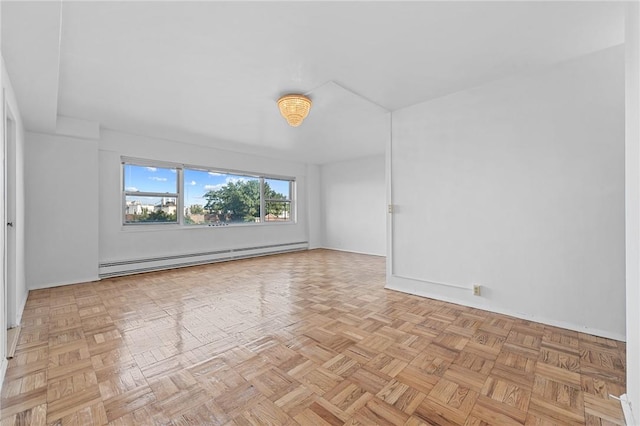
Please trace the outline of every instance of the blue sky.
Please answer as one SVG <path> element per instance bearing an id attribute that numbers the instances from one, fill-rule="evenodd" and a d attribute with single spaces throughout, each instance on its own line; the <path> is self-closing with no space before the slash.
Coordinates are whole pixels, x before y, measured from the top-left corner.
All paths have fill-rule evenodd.
<path id="1" fill-rule="evenodd" d="M 125 190 L 130 191 L 151 192 L 162 193 L 176 193 L 177 175 L 175 169 L 171 169 L 156 167 L 148 167 L 124 164 Z M 196 204 L 204 206 L 206 202 L 203 196 L 210 190 L 216 190 L 230 182 L 244 181 L 258 179 L 253 177 L 195 170 L 184 169 L 184 188 L 185 206 Z M 265 179 L 269 184 L 271 188 L 288 197 L 289 193 L 288 181 Z M 158 201 L 147 200 L 143 197 L 135 197 L 142 202 L 149 201 L 154 202 Z"/>

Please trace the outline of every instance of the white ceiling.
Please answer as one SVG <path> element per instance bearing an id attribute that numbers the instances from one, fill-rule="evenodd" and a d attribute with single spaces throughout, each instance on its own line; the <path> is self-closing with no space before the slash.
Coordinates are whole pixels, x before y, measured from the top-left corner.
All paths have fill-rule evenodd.
<path id="1" fill-rule="evenodd" d="M 2 1 L 2 51 L 27 129 L 54 132 L 57 115 L 98 122 L 104 127 L 258 153 L 314 163 L 323 163 L 383 152 L 388 133 L 386 112 L 623 43 L 624 37 L 624 2 L 156 2 L 54 2 L 30 3 Z M 309 94 L 315 106 L 301 127 L 290 128 L 279 115 L 275 102 L 280 95 L 295 91 Z"/>

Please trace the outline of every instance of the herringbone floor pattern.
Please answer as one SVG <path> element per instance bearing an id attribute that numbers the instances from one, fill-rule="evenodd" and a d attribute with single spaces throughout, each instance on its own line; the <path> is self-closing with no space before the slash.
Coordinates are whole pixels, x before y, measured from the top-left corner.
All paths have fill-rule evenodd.
<path id="1" fill-rule="evenodd" d="M 623 424 L 619 403 L 608 396 L 625 393 L 625 348 L 623 343 L 384 289 L 384 258 L 317 250 L 105 280 L 31 292 L 23 316 L 23 326 L 16 355 L 10 362 L 1 395 L 0 424 L 75 425 L 213 424 L 234 425 L 345 425 Z"/>

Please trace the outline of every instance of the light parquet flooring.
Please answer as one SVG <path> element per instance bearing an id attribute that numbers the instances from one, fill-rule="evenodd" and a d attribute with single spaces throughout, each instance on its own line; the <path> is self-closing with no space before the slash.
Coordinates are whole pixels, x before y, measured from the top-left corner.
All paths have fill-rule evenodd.
<path id="1" fill-rule="evenodd" d="M 625 347 L 624 343 L 384 289 L 384 258 L 322 250 L 314 250 L 112 279 L 30 292 L 23 318 L 22 329 L 15 356 L 9 363 L 0 400 L 0 425 L 192 425 L 196 424 L 227 425 L 479 425 L 624 424 L 619 402 L 609 397 L 625 392 Z"/>

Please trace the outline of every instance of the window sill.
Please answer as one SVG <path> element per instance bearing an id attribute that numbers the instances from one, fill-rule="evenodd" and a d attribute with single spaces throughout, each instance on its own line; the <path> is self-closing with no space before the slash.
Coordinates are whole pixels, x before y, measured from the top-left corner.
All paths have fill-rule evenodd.
<path id="1" fill-rule="evenodd" d="M 175 231 L 200 229 L 224 229 L 237 228 L 260 227 L 287 226 L 296 225 L 297 221 L 291 221 L 287 222 L 268 222 L 239 224 L 219 225 L 214 225 L 212 226 L 203 224 L 199 225 L 185 225 L 169 223 L 165 224 L 133 224 L 121 225 L 121 231 L 127 232 L 170 231 Z"/>

